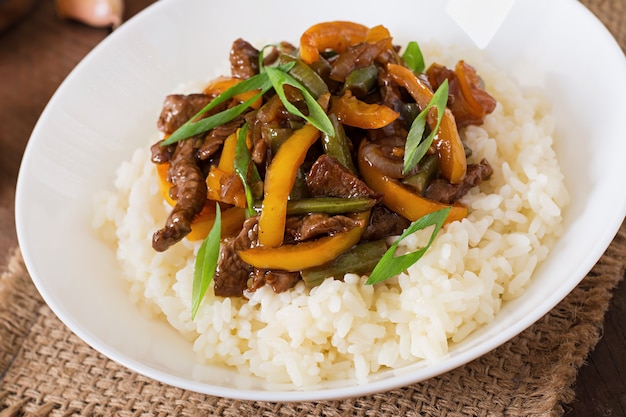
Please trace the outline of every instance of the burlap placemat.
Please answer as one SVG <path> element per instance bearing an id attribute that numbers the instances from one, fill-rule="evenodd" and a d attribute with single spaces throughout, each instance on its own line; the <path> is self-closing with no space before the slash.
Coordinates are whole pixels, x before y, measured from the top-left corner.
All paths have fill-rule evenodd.
<path id="1" fill-rule="evenodd" d="M 626 267 L 626 222 L 606 252 L 588 275 L 560 304 L 531 327 L 497 349 L 466 365 L 436 378 L 389 392 L 338 401 L 291 403 L 275 403 L 231 400 L 191 392 L 165 385 L 134 373 L 97 353 L 66 328 L 41 300 L 25 269 L 19 250 L 15 250 L 7 271 L 0 279 L 0 392 L 0 417 L 34 416 L 107 415 L 123 416 L 162 415 L 279 416 L 283 417 L 320 416 L 561 416 L 565 405 L 574 399 L 573 385 L 579 368 L 601 334 L 602 321 L 610 300 L 612 290 L 623 277 Z"/>

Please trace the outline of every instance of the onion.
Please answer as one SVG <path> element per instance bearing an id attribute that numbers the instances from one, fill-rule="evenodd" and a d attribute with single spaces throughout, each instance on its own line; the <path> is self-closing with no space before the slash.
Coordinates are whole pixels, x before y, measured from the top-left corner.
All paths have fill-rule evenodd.
<path id="1" fill-rule="evenodd" d="M 398 179 L 415 174 L 419 169 L 419 167 L 415 167 L 406 175 L 402 175 L 403 165 L 403 160 L 398 158 L 391 157 L 387 151 L 390 146 L 369 142 L 365 142 L 363 146 L 359 148 L 358 158 L 362 159 L 378 170 L 382 174 L 394 179 Z"/>
<path id="2" fill-rule="evenodd" d="M 59 16 L 65 19 L 73 19 L 94 27 L 107 27 L 111 26 L 115 28 L 121 24 L 124 10 L 124 0 L 56 0 L 56 9 Z"/>

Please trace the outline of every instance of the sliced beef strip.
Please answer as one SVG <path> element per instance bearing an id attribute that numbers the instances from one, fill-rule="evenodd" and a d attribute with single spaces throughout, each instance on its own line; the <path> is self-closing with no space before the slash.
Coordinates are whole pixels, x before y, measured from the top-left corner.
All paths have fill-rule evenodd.
<path id="1" fill-rule="evenodd" d="M 383 39 L 374 43 L 364 42 L 349 46 L 345 51 L 341 53 L 333 60 L 332 67 L 330 74 L 330 78 L 336 81 L 344 82 L 349 73 L 358 68 L 363 68 L 368 66 L 373 63 L 376 58 L 384 51 L 388 49 L 390 44 L 391 39 Z"/>
<path id="2" fill-rule="evenodd" d="M 185 237 L 191 230 L 191 223 L 194 218 L 202 209 L 205 203 L 207 195 L 207 189 L 204 176 L 196 161 L 196 148 L 194 139 L 187 139 L 178 143 L 172 159 L 168 175 L 176 190 L 176 204 L 167 219 L 164 227 L 153 234 L 152 246 L 156 250 L 162 252 Z"/>
<path id="3" fill-rule="evenodd" d="M 247 283 L 253 271 L 253 267 L 242 260 L 238 254 L 239 251 L 251 248 L 258 242 L 258 217 L 251 217 L 244 222 L 242 230 L 236 237 L 225 239 L 222 246 L 214 279 L 214 291 L 217 296 L 227 297 L 242 296 L 244 291 L 247 287 Z"/>
<path id="4" fill-rule="evenodd" d="M 377 204 L 373 208 L 371 213 L 369 222 L 361 238 L 364 241 L 371 241 L 385 239 L 390 236 L 394 236 L 399 235 L 410 225 L 410 221 L 396 213 L 388 209 L 381 204 Z"/>
<path id="5" fill-rule="evenodd" d="M 264 286 L 266 282 L 265 280 L 265 276 L 268 271 L 264 269 L 254 268 L 251 274 L 252 281 L 251 279 L 249 286 L 248 284 L 248 289 L 251 291 L 255 291 L 260 288 Z"/>
<path id="6" fill-rule="evenodd" d="M 359 221 L 346 216 L 340 215 L 331 216 L 321 213 L 313 213 L 308 215 L 299 217 L 288 217 L 286 224 L 286 240 L 290 242 L 299 242 L 315 238 L 326 235 L 333 235 L 351 230 L 352 228 L 363 225 Z"/>
<path id="7" fill-rule="evenodd" d="M 240 38 L 233 42 L 230 53 L 231 75 L 236 78 L 247 79 L 259 73 L 259 51 L 246 41 Z"/>
<path id="8" fill-rule="evenodd" d="M 296 271 L 294 272 L 278 270 L 267 270 L 255 268 L 252 274 L 252 282 L 249 288 L 250 291 L 255 291 L 266 284 L 270 285 L 275 293 L 281 293 L 293 287 L 301 278 L 300 273 Z"/>
<path id="9" fill-rule="evenodd" d="M 350 198 L 364 197 L 367 198 L 379 199 L 381 196 L 368 187 L 365 183 L 333 158 L 323 153 L 316 161 L 311 168 L 306 176 L 306 183 L 310 193 L 313 197 L 324 196 Z"/>
<path id="10" fill-rule="evenodd" d="M 170 162 L 176 148 L 175 144 L 164 146 L 162 144 L 163 140 L 159 140 L 151 146 L 151 161 L 156 164 L 160 164 Z"/>
<path id="11" fill-rule="evenodd" d="M 299 272 L 279 271 L 268 271 L 265 276 L 265 283 L 271 286 L 275 293 L 280 293 L 285 291 L 293 287 L 301 278 Z"/>
<path id="12" fill-rule="evenodd" d="M 442 179 L 436 179 L 425 189 L 425 197 L 446 204 L 450 204 L 455 202 L 462 198 L 470 189 L 489 179 L 493 173 L 493 169 L 485 158 L 477 164 L 468 164 L 467 168 L 467 172 L 461 183 L 457 184 L 451 184 L 447 181 Z"/>
<path id="13" fill-rule="evenodd" d="M 206 135 L 202 144 L 198 152 L 198 158 L 201 160 L 208 160 L 220 150 L 226 138 L 237 131 L 243 124 L 245 120 L 244 116 L 240 115 L 231 121 L 214 128 Z"/>
<path id="14" fill-rule="evenodd" d="M 190 95 L 176 94 L 168 95 L 164 101 L 160 115 L 157 122 L 157 126 L 160 131 L 167 134 L 171 134 L 175 131 L 209 103 L 214 97 L 201 93 L 188 94 Z"/>
<path id="15" fill-rule="evenodd" d="M 383 101 L 381 103 L 387 106 L 398 112 L 401 112 L 404 102 L 400 88 L 391 78 L 386 70 L 379 70 L 378 77 L 378 84 L 381 91 Z"/>

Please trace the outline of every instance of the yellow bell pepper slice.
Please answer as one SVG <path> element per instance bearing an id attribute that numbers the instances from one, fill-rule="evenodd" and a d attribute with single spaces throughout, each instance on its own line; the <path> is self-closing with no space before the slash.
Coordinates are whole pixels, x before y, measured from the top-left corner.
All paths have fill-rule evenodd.
<path id="1" fill-rule="evenodd" d="M 452 208 L 445 222 L 446 224 L 467 217 L 468 211 L 467 207 L 458 203 L 450 205 L 446 205 L 420 196 L 414 193 L 395 180 L 381 173 L 367 161 L 359 157 L 358 160 L 358 165 L 360 173 L 367 185 L 373 190 L 383 195 L 381 202 L 391 210 L 401 215 L 411 221 L 415 221 L 427 214 L 448 207 Z"/>
<path id="2" fill-rule="evenodd" d="M 370 211 L 357 214 L 357 219 L 362 221 L 363 227 L 355 227 L 348 231 L 331 236 L 323 237 L 316 240 L 293 244 L 288 244 L 273 248 L 260 246 L 238 252 L 241 259 L 248 264 L 261 269 L 275 269 L 289 271 L 298 271 L 328 263 L 358 243 L 368 223 Z"/>
<path id="3" fill-rule="evenodd" d="M 283 242 L 285 228 L 288 197 L 293 187 L 298 169 L 304 161 L 307 152 L 310 147 L 320 136 L 319 130 L 307 123 L 301 128 L 295 131 L 280 147 L 268 167 L 265 177 L 264 199 L 262 205 L 262 209 L 259 220 L 259 244 L 263 246 L 274 247 L 280 246 Z"/>
<path id="4" fill-rule="evenodd" d="M 215 205 L 213 201 L 208 200 L 203 209 L 194 219 L 191 225 L 191 231 L 187 236 L 187 240 L 194 241 L 204 240 L 213 226 L 215 219 Z M 241 231 L 243 223 L 246 218 L 245 209 L 238 207 L 231 207 L 221 212 L 221 238 L 231 237 L 235 236 Z"/>
<path id="5" fill-rule="evenodd" d="M 218 168 L 227 173 L 230 174 L 234 173 L 234 161 L 236 152 L 236 148 L 238 136 L 237 131 L 228 136 L 225 140 L 222 149 L 222 151 L 218 165 Z"/>
<path id="6" fill-rule="evenodd" d="M 463 179 L 467 170 L 467 163 L 464 149 L 458 131 L 454 117 L 449 109 L 446 109 L 438 130 L 433 142 L 436 148 L 439 159 L 441 174 L 453 184 L 460 183 Z M 422 110 L 428 105 L 432 98 L 433 94 L 429 87 L 420 80 L 409 68 L 399 65 L 391 63 L 387 65 L 387 70 L 392 79 L 398 84 L 406 89 Z M 436 109 L 432 109 L 427 120 L 431 128 L 436 127 Z"/>
<path id="7" fill-rule="evenodd" d="M 359 100 L 348 90 L 341 97 L 333 99 L 331 113 L 335 113 L 340 121 L 345 125 L 366 129 L 377 129 L 388 125 L 399 117 L 399 113 L 387 106 L 376 104 L 370 104 Z"/>
<path id="8" fill-rule="evenodd" d="M 338 53 L 345 51 L 350 46 L 364 41 L 366 36 L 369 32 L 369 28 L 363 25 L 347 21 L 332 21 L 319 23 L 308 28 L 302 35 L 300 39 L 300 58 L 307 64 L 311 64 L 319 60 L 320 52 L 330 49 Z"/>

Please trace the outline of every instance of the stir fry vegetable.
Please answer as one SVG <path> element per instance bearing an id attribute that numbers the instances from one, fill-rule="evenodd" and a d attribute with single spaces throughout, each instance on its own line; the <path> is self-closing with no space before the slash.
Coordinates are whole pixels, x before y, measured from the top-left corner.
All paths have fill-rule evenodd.
<path id="1" fill-rule="evenodd" d="M 462 60 L 453 71 L 435 63 L 426 69 L 419 45 L 411 41 L 403 52 L 383 25 L 370 28 L 353 22 L 322 22 L 304 31 L 297 46 L 284 42 L 258 50 L 242 39 L 235 40 L 230 54 L 231 74 L 212 81 L 202 93 L 167 96 L 158 125 L 165 136 L 151 148 L 163 197 L 173 207 L 165 226 L 153 235 L 153 248 L 163 251 L 183 238 L 202 240 L 194 283 L 193 315 L 212 279 L 216 296 L 238 296 L 267 284 L 278 292 L 286 290 L 302 279 L 314 286 L 326 277 L 341 277 L 346 273 L 372 274 L 368 283 L 380 282 L 404 270 L 419 259 L 445 224 L 467 217 L 467 208 L 460 200 L 468 190 L 490 177 L 492 171 L 487 161 L 469 165 L 458 127 L 479 123 L 495 108 L 495 102 L 485 90 L 475 70 Z M 388 247 L 388 238 L 409 233 L 434 225 L 429 245 L 416 252 L 397 258 L 394 254 L 399 241 Z"/>

